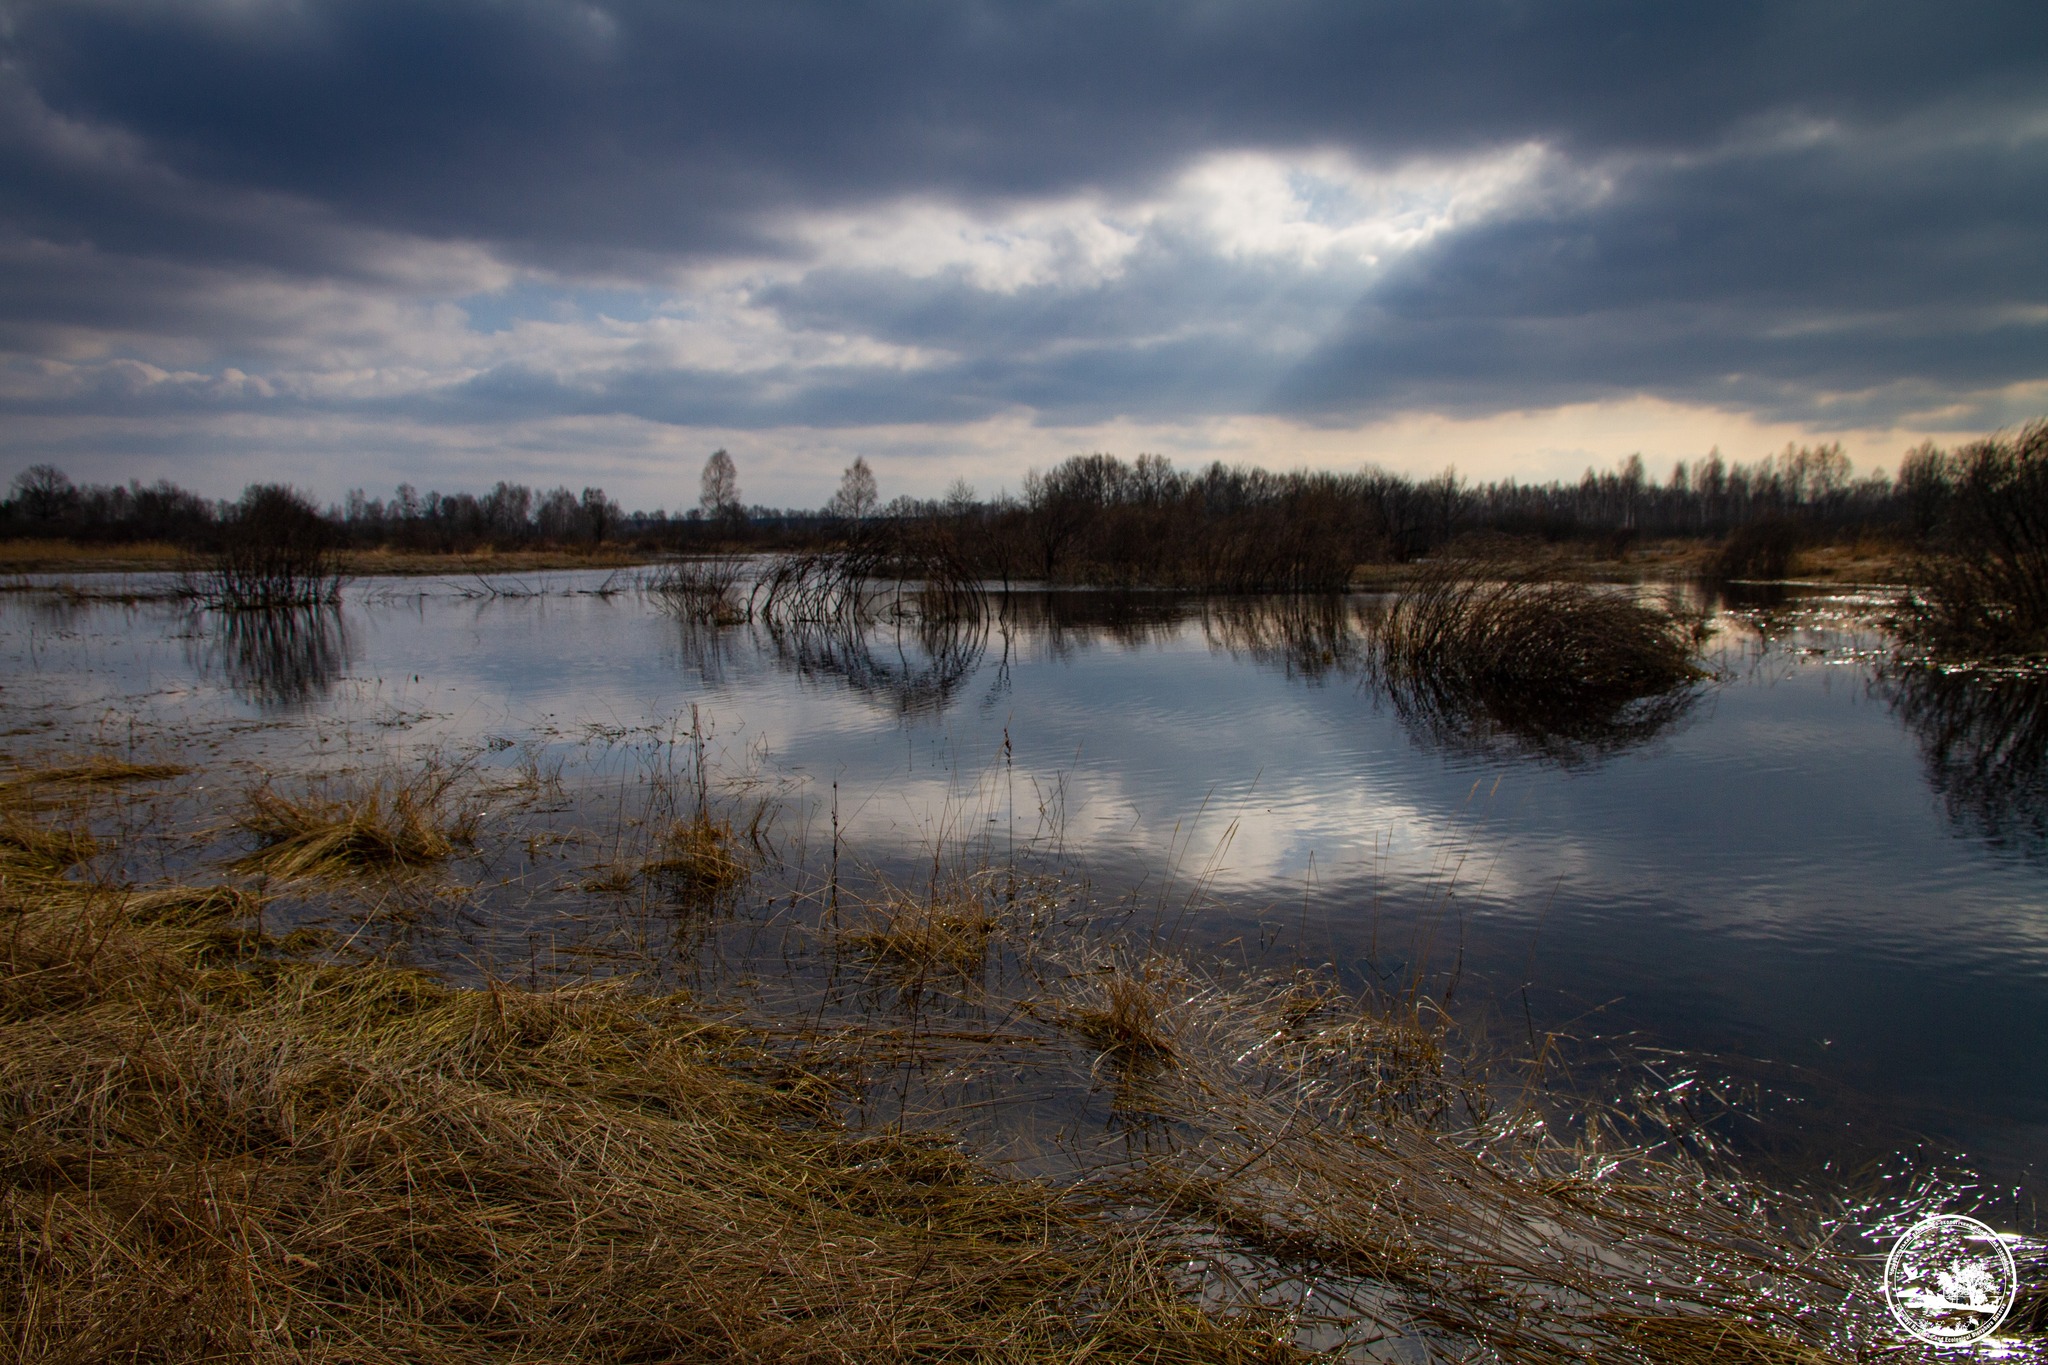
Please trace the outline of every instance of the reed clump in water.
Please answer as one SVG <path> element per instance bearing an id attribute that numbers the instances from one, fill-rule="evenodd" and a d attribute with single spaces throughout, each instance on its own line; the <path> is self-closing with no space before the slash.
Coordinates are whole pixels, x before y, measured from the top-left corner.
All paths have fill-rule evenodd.
<path id="1" fill-rule="evenodd" d="M 850 1360 L 1258 1362 L 1301 1358 L 1276 1340 L 1269 1316 L 1202 1311 L 1184 1293 L 1185 1251 L 1049 1185 L 991 1174 L 942 1139 L 844 1129 L 824 1078 L 770 1058 L 674 996 L 639 994 L 623 983 L 548 991 L 451 989 L 420 973 L 375 965 L 322 966 L 256 955 L 240 902 L 197 888 L 151 898 L 65 886 L 28 891 L 10 879 L 0 893 L 0 1333 L 20 1359 L 206 1361 Z"/>
<path id="2" fill-rule="evenodd" d="M 1001 927 L 1001 919 L 974 887 L 962 887 L 926 897 L 889 896 L 867 905 L 863 923 L 845 932 L 845 941 L 858 950 L 921 981 L 936 976 L 968 981 L 980 977 L 986 965 L 990 946 Z"/>
<path id="3" fill-rule="evenodd" d="M 451 776 L 430 772 L 410 782 L 385 781 L 336 796 L 313 792 L 291 797 L 265 784 L 250 794 L 238 824 L 259 839 L 263 846 L 237 863 L 240 870 L 288 878 L 339 877 L 428 865 L 452 858 L 459 844 L 473 840 L 477 819 L 454 800 Z"/>
<path id="4" fill-rule="evenodd" d="M 1156 958 L 1138 966 L 1118 961 L 1074 980 L 1075 994 L 1055 1015 L 1069 1030 L 1105 1055 L 1131 1063 L 1160 1061 L 1174 1056 L 1176 1030 L 1168 988 L 1169 974 L 1164 963 Z"/>
<path id="5" fill-rule="evenodd" d="M 660 837 L 653 855 L 642 864 L 641 872 L 689 896 L 716 897 L 734 891 L 750 874 L 750 863 L 741 850 L 730 822 L 713 816 L 708 809 L 701 806 L 692 817 L 674 822 Z"/>
<path id="6" fill-rule="evenodd" d="M 1524 576 L 1496 564 L 1482 561 L 1435 564 L 1397 598 L 1382 620 L 1373 648 L 1373 668 L 1398 697 L 1423 708 L 1443 711 L 1480 710 L 1512 725 L 1562 729 L 1611 717 L 1632 702 L 1657 697 L 1706 676 L 1694 660 L 1694 630 L 1676 615 L 1617 591 L 1586 584 Z"/>

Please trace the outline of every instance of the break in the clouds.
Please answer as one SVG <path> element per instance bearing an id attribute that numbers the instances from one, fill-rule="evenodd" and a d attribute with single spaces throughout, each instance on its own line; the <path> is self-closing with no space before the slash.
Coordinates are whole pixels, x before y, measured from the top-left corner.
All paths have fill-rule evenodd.
<path id="1" fill-rule="evenodd" d="M 1649 4 L 1326 0 L 1134 4 L 402 0 L 20 0 L 0 6 L 0 450 L 94 477 L 167 474 L 220 491 L 265 472 L 314 484 L 595 473 L 652 500 L 715 441 L 758 453 L 752 496 L 816 502 L 849 450 L 893 455 L 900 486 L 928 490 L 959 472 L 996 485 L 1086 439 L 1121 433 L 1175 454 L 1345 459 L 1404 462 L 1385 435 L 1448 419 L 1512 442 L 1510 418 L 1575 411 L 1673 412 L 1672 440 L 1735 431 L 1954 431 L 2015 421 L 2048 407 L 2048 15 L 2040 4 Z"/>

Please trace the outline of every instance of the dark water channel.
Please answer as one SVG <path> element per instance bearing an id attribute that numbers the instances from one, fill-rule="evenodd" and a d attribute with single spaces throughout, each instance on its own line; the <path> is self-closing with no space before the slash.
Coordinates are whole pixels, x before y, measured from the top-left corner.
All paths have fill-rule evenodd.
<path id="1" fill-rule="evenodd" d="M 598 593 L 600 577 L 556 575 L 502 588 L 539 595 L 476 597 L 474 586 L 385 580 L 354 585 L 339 617 L 225 627 L 165 605 L 80 604 L 23 592 L 0 599 L 0 696 L 12 721 L 96 736 L 193 737 L 279 770 L 365 746 L 403 757 L 438 749 L 575 775 L 593 745 L 687 731 L 693 705 L 721 769 L 753 776 L 792 810 L 782 827 L 823 831 L 835 796 L 848 857 L 910 867 L 936 843 L 974 838 L 999 855 L 1018 837 L 1110 896 L 1126 895 L 1196 946 L 1277 962 L 1305 960 L 1390 983 L 1420 977 L 1515 1034 L 1559 1031 L 1705 1055 L 1787 1097 L 1782 1112 L 1876 1152 L 1929 1135 L 2004 1185 L 2038 1186 L 2048 1109 L 2048 684 L 2028 679 L 1885 673 L 1877 596 L 1799 591 L 1768 602 L 1712 602 L 1707 657 L 1719 674 L 1682 703 L 1611 729 L 1543 735 L 1405 707 L 1360 676 L 1354 617 L 1372 604 L 1206 603 L 1094 593 L 1015 597 L 989 628 L 928 637 L 884 627 L 863 638 L 684 626 L 636 592 Z"/>

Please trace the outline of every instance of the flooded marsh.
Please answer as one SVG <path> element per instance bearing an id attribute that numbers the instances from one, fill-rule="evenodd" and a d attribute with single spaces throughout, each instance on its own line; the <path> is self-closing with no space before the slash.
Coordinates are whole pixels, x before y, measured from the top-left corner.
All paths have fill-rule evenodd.
<path id="1" fill-rule="evenodd" d="M 1162 593 L 995 593 L 980 613 L 806 620 L 675 609 L 674 594 L 624 589 L 608 574 L 533 576 L 485 594 L 470 585 L 372 579 L 253 638 L 244 615 L 18 593 L 0 600 L 10 771 L 0 855 L 46 968 L 76 961 L 65 926 L 90 922 L 137 962 L 180 963 L 176 1009 L 247 1039 L 273 1028 L 376 1039 L 366 1066 L 474 1076 L 473 1102 L 540 1106 L 564 1126 L 545 1155 L 483 1122 L 420 1148 L 438 1163 L 523 1162 L 518 1180 L 612 1189 L 633 1172 L 580 1166 L 581 1124 L 662 1146 L 640 1118 L 593 1108 L 589 1096 L 654 1095 L 664 1028 L 703 1039 L 690 1100 L 748 1123 L 815 1130 L 791 1160 L 876 1237 L 917 1296 L 962 1335 L 892 1339 L 877 1325 L 831 1319 L 873 1354 L 965 1351 L 996 1323 L 1062 1359 L 1094 1339 L 1156 1345 L 1156 1358 L 1262 1358 L 1345 1344 L 1359 1358 L 1419 1359 L 1423 1349 L 1503 1359 L 1853 1359 L 1887 1331 L 1868 1295 L 1873 1249 L 1916 1209 L 1960 1200 L 2037 1233 L 2048 1068 L 2028 1040 L 2048 1035 L 2048 790 L 2039 751 L 2048 684 L 1900 665 L 1882 623 L 1886 600 L 1795 591 L 1744 601 L 1683 589 L 1639 595 L 1693 624 L 1697 675 L 1589 713 L 1392 685 L 1375 654 L 1390 604 L 1377 598 L 1180 598 Z M 474 1284 L 473 1249 L 419 1262 L 417 1279 L 377 1283 L 413 1343 L 347 1337 L 361 1351 L 467 1350 L 437 1313 L 512 1273 L 614 1295 L 653 1314 L 663 1293 L 651 1245 L 631 1287 L 541 1226 Z M 359 1332 L 352 1276 L 369 1243 L 313 1249 L 309 1225 L 266 1204 L 258 1221 L 320 1272 L 282 1261 L 259 1293 L 329 1333 Z M 802 1271 L 760 1317 L 691 1325 L 635 1317 L 618 1350 L 766 1342 L 829 1300 L 816 1247 L 788 1245 Z M 510 1010 L 515 1022 L 343 1025 L 317 1003 L 323 971 L 371 970 L 408 1012 Z M 891 1241 L 914 1186 L 985 1237 L 959 1273 L 936 1281 L 917 1267 L 941 1252 Z M 542 1348 L 585 1331 L 561 1303 L 506 1307 L 498 1330 Z M 234 993 L 251 968 L 315 993 L 252 1003 Z M 110 1130 L 39 1116 L 50 1142 L 106 1146 Z M 716 1096 L 744 1072 L 779 1095 L 765 1111 Z M 1060 1249 L 1053 1263 L 1007 1261 L 1026 1224 Z M 810 1216 L 774 1203 L 732 1211 L 735 1227 Z M 1115 1287 L 1114 1304 L 1072 1297 L 1090 1274 Z M 915 1134 L 945 1134 L 945 1157 L 917 1155 Z M 11 1027 L 71 1003 L 17 1005 Z"/>

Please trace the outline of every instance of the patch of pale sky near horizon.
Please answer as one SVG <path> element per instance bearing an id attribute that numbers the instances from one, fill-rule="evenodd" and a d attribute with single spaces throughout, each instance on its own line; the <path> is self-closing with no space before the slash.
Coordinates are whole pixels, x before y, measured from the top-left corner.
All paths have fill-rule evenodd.
<path id="1" fill-rule="evenodd" d="M 170 478 L 213 496 L 231 495 L 248 481 L 285 479 L 333 501 L 354 485 L 383 497 L 400 481 L 444 491 L 481 490 L 500 477 L 536 484 L 600 485 L 629 507 L 682 509 L 694 504 L 703 460 L 716 448 L 732 451 L 748 502 L 814 508 L 829 498 L 843 468 L 859 455 L 874 466 L 883 495 L 938 496 L 957 477 L 986 495 L 1020 489 L 1024 473 L 1081 452 L 1161 453 L 1183 468 L 1218 460 L 1284 469 L 1354 470 L 1369 464 L 1424 477 L 1452 466 L 1467 481 L 1575 479 L 1588 467 L 1604 470 L 1639 452 L 1659 480 L 1677 459 L 1693 460 L 1717 447 L 1728 460 L 1756 460 L 1788 444 L 1840 440 L 1859 472 L 1894 471 L 1903 452 L 1926 439 L 1947 446 L 1983 433 L 1939 425 L 1825 430 L 1644 396 L 1469 418 L 1415 412 L 1345 429 L 1313 427 L 1272 416 L 1234 416 L 1183 424 L 1118 421 L 1079 427 L 1043 427 L 1021 413 L 968 424 L 827 429 L 791 427 L 756 430 L 680 427 L 615 416 L 562 417 L 498 425 L 437 426 L 407 419 L 237 413 L 96 419 L 25 417 L 0 431 L 0 475 L 46 459 L 84 481 Z M 2048 410 L 2048 384 L 2030 386 L 2035 406 Z"/>

